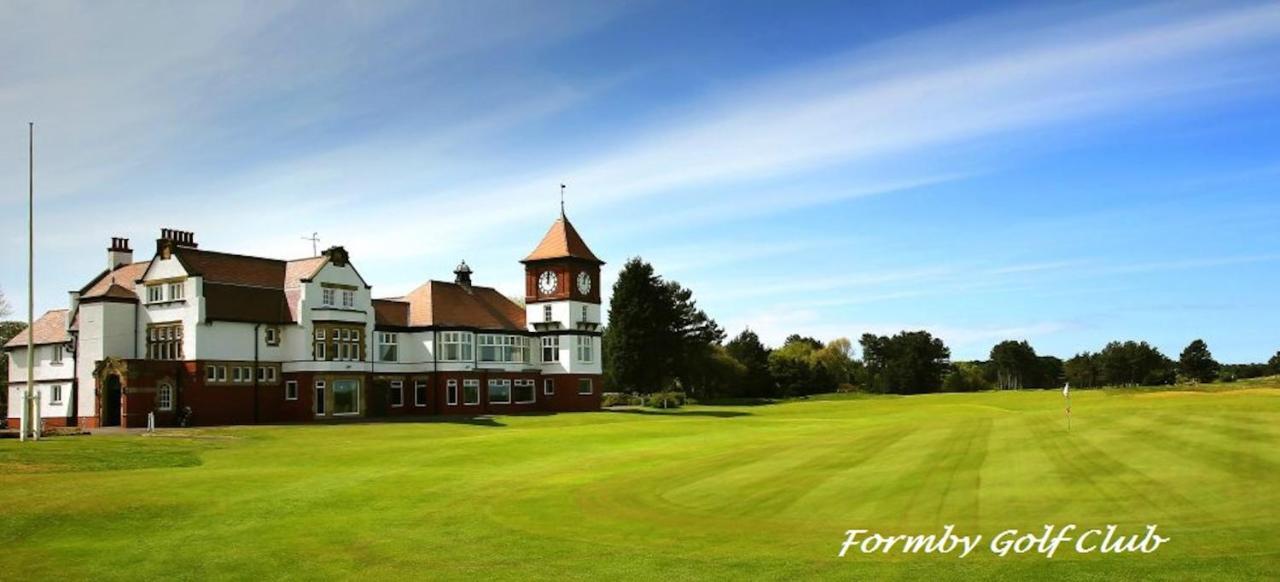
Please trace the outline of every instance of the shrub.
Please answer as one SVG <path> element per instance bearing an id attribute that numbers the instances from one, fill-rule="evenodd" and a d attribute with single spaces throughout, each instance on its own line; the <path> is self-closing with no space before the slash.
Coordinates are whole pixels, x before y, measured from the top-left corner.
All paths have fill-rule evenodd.
<path id="1" fill-rule="evenodd" d="M 682 406 L 686 403 L 686 397 L 685 393 L 676 391 L 664 391 L 647 395 L 645 399 L 645 405 L 654 408 L 678 408 Z"/>
<path id="2" fill-rule="evenodd" d="M 639 397 L 632 394 L 615 392 L 602 394 L 602 407 L 625 406 L 636 406 L 643 405 L 644 401 Z"/>

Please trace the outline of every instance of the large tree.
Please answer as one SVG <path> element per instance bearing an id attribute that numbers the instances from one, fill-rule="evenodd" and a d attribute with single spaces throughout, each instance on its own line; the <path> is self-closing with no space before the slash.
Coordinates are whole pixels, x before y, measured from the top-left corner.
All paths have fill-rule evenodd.
<path id="1" fill-rule="evenodd" d="M 1128 341 L 1122 342 L 1114 341 L 1107 344 L 1098 354 L 1099 363 L 1102 370 L 1105 384 L 1127 386 L 1169 384 L 1175 379 L 1175 363 L 1165 356 L 1156 348 L 1144 341 L 1140 342 Z"/>
<path id="2" fill-rule="evenodd" d="M 987 380 L 981 362 L 954 362 L 943 382 L 943 390 L 947 392 L 971 392 L 985 390 L 991 387 Z"/>
<path id="3" fill-rule="evenodd" d="M 777 388 L 779 396 L 798 396 L 817 392 L 815 385 L 814 369 L 811 362 L 813 354 L 817 351 L 811 342 L 796 339 L 786 343 L 780 348 L 774 350 L 769 354 L 768 363 L 770 374 L 777 384 Z"/>
<path id="4" fill-rule="evenodd" d="M 1280 375 L 1280 351 L 1277 351 L 1275 355 L 1270 358 L 1267 364 L 1268 372 L 1275 375 Z"/>
<path id="5" fill-rule="evenodd" d="M 673 281 L 664 281 L 649 264 L 638 258 L 633 258 L 624 265 L 614 286 L 609 309 L 609 326 L 606 331 L 605 343 L 608 347 L 604 361 L 608 377 L 618 391 L 653 392 L 677 385 L 693 390 L 700 381 L 708 377 L 715 355 L 713 348 L 724 338 L 724 332 L 707 314 L 697 307 L 692 292 Z"/>
<path id="6" fill-rule="evenodd" d="M 663 285 L 652 266 L 634 257 L 623 266 L 613 287 L 609 310 L 609 325 L 605 333 L 604 365 L 613 390 L 623 392 L 650 392 L 662 388 L 668 350 L 666 343 L 668 330 L 663 320 L 670 310 L 664 303 Z"/>
<path id="7" fill-rule="evenodd" d="M 1213 359 L 1212 355 L 1206 343 L 1201 339 L 1195 339 L 1181 353 L 1178 366 L 1178 372 L 1184 379 L 1196 382 L 1210 382 L 1215 378 L 1220 367 L 1219 363 Z"/>
<path id="8" fill-rule="evenodd" d="M 1098 355 L 1086 351 L 1078 354 L 1066 361 L 1064 365 L 1065 380 L 1075 387 L 1084 388 L 1097 387 L 1103 385 L 1104 375 Z"/>
<path id="9" fill-rule="evenodd" d="M 738 396 L 761 397 L 776 396 L 773 392 L 774 382 L 769 370 L 769 356 L 770 352 L 763 344 L 755 332 L 747 327 L 725 345 L 726 352 L 745 368 L 745 376 L 741 385 L 736 391 Z"/>
<path id="10" fill-rule="evenodd" d="M 941 340 L 924 331 L 901 332 L 892 337 L 864 334 L 860 341 L 862 348 L 869 388 L 874 391 L 907 394 L 934 392 L 941 387 L 943 377 L 950 367 L 950 351 Z"/>
<path id="11" fill-rule="evenodd" d="M 1039 365 L 1039 359 L 1033 347 L 1026 341 L 1018 341 L 1006 340 L 995 345 L 990 352 L 990 361 L 996 372 L 997 378 L 997 387 L 1003 389 L 1019 389 L 1036 385 Z"/>

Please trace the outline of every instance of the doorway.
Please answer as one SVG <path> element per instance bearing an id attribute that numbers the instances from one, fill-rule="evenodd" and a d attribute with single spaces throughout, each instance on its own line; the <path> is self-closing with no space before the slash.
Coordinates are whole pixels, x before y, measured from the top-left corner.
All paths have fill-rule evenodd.
<path id="1" fill-rule="evenodd" d="M 120 379 L 118 375 L 112 374 L 107 377 L 102 391 L 103 397 L 101 409 L 102 411 L 100 421 L 101 426 L 119 426 L 121 422 L 122 389 Z"/>

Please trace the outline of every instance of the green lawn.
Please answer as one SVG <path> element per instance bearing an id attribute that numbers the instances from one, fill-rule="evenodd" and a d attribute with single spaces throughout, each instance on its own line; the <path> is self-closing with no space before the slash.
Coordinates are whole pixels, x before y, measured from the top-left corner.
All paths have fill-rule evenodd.
<path id="1" fill-rule="evenodd" d="M 65 437 L 24 445 L 12 440 L 0 442 L 0 578 L 11 580 L 131 578 L 298 578 L 607 579 L 932 577 L 1041 578 L 1262 578 L 1276 575 L 1280 555 L 1280 380 L 1193 391 L 1076 391 L 1072 432 L 1066 432 L 1059 391 L 827 399 L 758 406 L 689 408 L 671 412 L 609 412 L 412 423 L 231 428 L 117 437 Z M 836 555 L 847 528 L 893 533 L 932 533 L 951 523 L 962 533 L 994 534 L 1009 527 L 1039 531 L 1045 523 L 1098 527 L 1113 523 L 1134 531 L 1151 522 L 1173 540 L 1153 554 L 994 557 L 983 548 L 969 557 Z"/>

